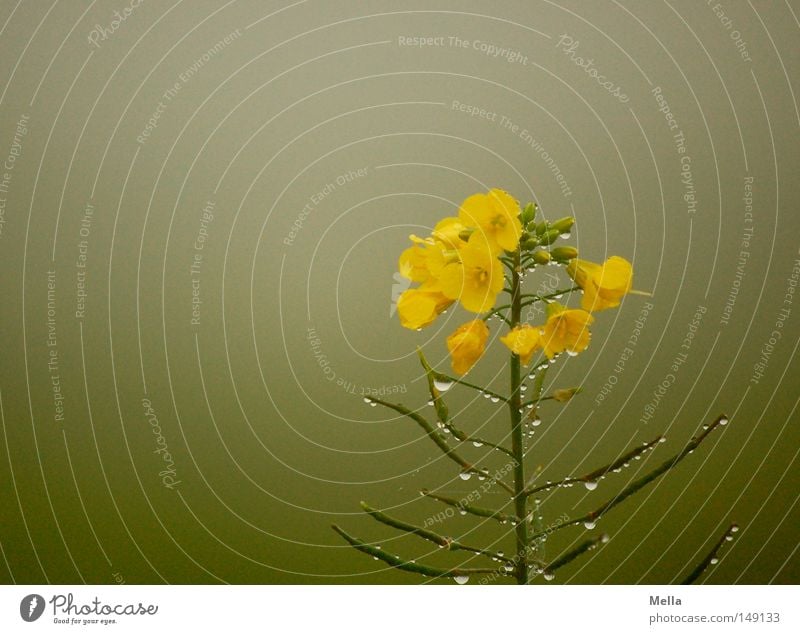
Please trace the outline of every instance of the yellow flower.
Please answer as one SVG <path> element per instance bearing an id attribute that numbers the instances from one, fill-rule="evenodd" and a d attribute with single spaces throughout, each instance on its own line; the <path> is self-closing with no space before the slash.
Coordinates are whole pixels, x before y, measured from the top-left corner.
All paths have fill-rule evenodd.
<path id="1" fill-rule="evenodd" d="M 488 328 L 483 320 L 477 319 L 466 323 L 458 327 L 447 339 L 447 346 L 451 356 L 451 364 L 454 372 L 462 376 L 474 365 L 484 352 L 489 333 Z"/>
<path id="2" fill-rule="evenodd" d="M 513 353 L 519 356 L 523 365 L 527 365 L 530 361 L 536 349 L 542 346 L 540 328 L 531 326 L 527 324 L 523 324 L 517 326 L 500 339 Z"/>
<path id="3" fill-rule="evenodd" d="M 436 318 L 440 314 L 452 304 L 453 300 L 447 298 L 433 285 L 423 285 L 418 288 L 405 290 L 398 299 L 397 309 L 400 320 L 403 327 L 415 330 L 422 328 L 431 324 Z"/>
<path id="4" fill-rule="evenodd" d="M 470 238 L 468 242 L 459 252 L 460 262 L 448 264 L 441 270 L 438 281 L 445 296 L 453 300 L 459 299 L 466 310 L 477 313 L 487 312 L 494 304 L 498 293 L 503 289 L 504 281 L 502 265 L 483 236 L 476 232 Z"/>
<path id="5" fill-rule="evenodd" d="M 596 311 L 619 306 L 621 300 L 631 289 L 633 272 L 631 264 L 626 260 L 618 256 L 611 256 L 603 265 L 580 259 L 573 259 L 566 268 L 567 272 L 580 288 L 584 291 L 581 304 L 583 309 L 589 311 Z"/>
<path id="6" fill-rule="evenodd" d="M 571 354 L 576 354 L 586 349 L 590 340 L 589 325 L 593 323 L 594 317 L 586 311 L 581 309 L 568 309 L 562 305 L 555 302 L 548 305 L 548 319 L 542 330 L 541 338 L 544 351 L 549 360 L 565 350 Z"/>
<path id="7" fill-rule="evenodd" d="M 446 249 L 459 249 L 465 245 L 464 241 L 460 239 L 460 232 L 466 228 L 459 218 L 453 217 L 446 217 L 437 223 L 432 233 L 432 237 L 443 244 Z"/>
<path id="8" fill-rule="evenodd" d="M 445 265 L 447 258 L 444 245 L 431 239 L 424 240 L 411 236 L 416 243 L 402 252 L 398 263 L 399 273 L 411 281 L 423 283 L 436 279 Z"/>
<path id="9" fill-rule="evenodd" d="M 479 193 L 469 197 L 463 202 L 459 211 L 459 218 L 464 225 L 476 227 L 483 234 L 495 251 L 503 250 L 512 251 L 517 248 L 522 230 L 521 223 L 519 219 L 520 210 L 519 203 L 507 193 L 498 189 L 492 189 L 486 194 Z"/>

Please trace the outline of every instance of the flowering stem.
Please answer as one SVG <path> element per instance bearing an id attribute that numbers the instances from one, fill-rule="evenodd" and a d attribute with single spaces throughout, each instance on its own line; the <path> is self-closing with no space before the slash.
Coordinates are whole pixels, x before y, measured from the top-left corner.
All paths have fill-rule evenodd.
<path id="1" fill-rule="evenodd" d="M 510 415 L 512 442 L 512 452 L 515 456 L 514 475 L 514 503 L 517 520 L 515 528 L 517 559 L 515 574 L 518 584 L 528 584 L 528 563 L 526 557 L 528 546 L 527 523 L 527 508 L 525 490 L 523 431 L 521 408 L 521 362 L 519 356 L 512 353 L 510 361 L 510 397 L 508 402 Z M 511 283 L 512 291 L 511 316 L 510 329 L 520 325 L 522 304 L 520 267 L 521 255 L 519 246 L 513 256 L 514 264 Z"/>

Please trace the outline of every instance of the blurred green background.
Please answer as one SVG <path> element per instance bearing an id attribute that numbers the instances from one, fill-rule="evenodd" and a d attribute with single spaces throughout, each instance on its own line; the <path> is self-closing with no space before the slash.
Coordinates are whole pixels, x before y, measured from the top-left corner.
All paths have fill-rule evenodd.
<path id="1" fill-rule="evenodd" d="M 423 234 L 474 192 L 497 186 L 538 204 L 548 219 L 573 214 L 578 224 L 569 241 L 592 261 L 619 254 L 634 262 L 635 286 L 653 297 L 629 297 L 618 311 L 599 313 L 588 352 L 556 363 L 547 379 L 553 387 L 585 386 L 567 406 L 542 408 L 543 423 L 530 440 L 529 466 L 543 480 L 587 472 L 663 431 L 668 442 L 591 492 L 574 488 L 542 496 L 543 524 L 589 511 L 684 445 L 703 425 L 725 411 L 732 422 L 668 475 L 606 516 L 596 527 L 612 536 L 604 548 L 560 571 L 553 583 L 669 583 L 681 579 L 733 520 L 742 528 L 704 580 L 709 583 L 798 583 L 798 343 L 800 339 L 798 180 L 798 3 L 632 2 L 276 2 L 4 2 L 0 7 L 0 254 L 3 276 L 0 472 L 0 581 L 7 583 L 421 583 L 421 578 L 388 568 L 345 546 L 329 524 L 419 561 L 448 567 L 466 559 L 380 526 L 359 511 L 361 499 L 418 525 L 444 508 L 417 495 L 424 486 L 458 498 L 473 490 L 412 422 L 362 403 L 362 393 L 377 390 L 425 413 L 427 396 L 414 351 L 420 345 L 439 369 L 448 369 L 444 338 L 469 315 L 453 309 L 422 333 L 403 330 L 393 312 L 397 258 L 411 233 Z M 450 404 L 463 428 L 507 442 L 507 413 L 468 390 L 454 387 Z M 451 536 L 512 551 L 505 527 L 458 515 L 436 528 Z M 503 391 L 507 358 L 496 339 L 471 376 Z M 546 556 L 551 559 L 583 539 L 584 528 L 569 528 L 549 537 Z M 697 331 L 681 367 L 670 369 L 694 320 Z M 494 468 L 503 462 L 470 445 L 463 453 Z M 634 346 L 629 343 L 646 302 L 653 304 Z M 480 504 L 498 506 L 508 497 L 491 489 Z M 526 282 L 531 289 L 556 282 L 553 272 Z"/>

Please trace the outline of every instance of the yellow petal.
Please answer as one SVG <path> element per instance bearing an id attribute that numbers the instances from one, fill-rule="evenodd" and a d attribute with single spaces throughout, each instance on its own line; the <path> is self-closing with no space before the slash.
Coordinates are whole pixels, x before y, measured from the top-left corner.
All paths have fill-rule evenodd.
<path id="1" fill-rule="evenodd" d="M 458 327 L 447 339 L 447 346 L 451 356 L 451 364 L 454 371 L 460 375 L 465 374 L 477 361 L 483 355 L 489 334 L 488 328 L 483 320 L 478 319 L 466 323 Z"/>

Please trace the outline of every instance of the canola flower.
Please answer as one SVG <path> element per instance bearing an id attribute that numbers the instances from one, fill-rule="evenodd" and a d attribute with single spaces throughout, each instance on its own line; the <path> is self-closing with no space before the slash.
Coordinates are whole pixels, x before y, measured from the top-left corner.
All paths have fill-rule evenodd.
<path id="1" fill-rule="evenodd" d="M 486 508 L 426 490 L 420 494 L 455 507 L 463 514 L 496 518 L 514 534 L 514 556 L 466 543 L 395 517 L 362 502 L 362 509 L 379 523 L 419 537 L 451 551 L 466 551 L 494 562 L 488 566 L 439 568 L 413 559 L 408 560 L 354 537 L 335 524 L 332 528 L 354 548 L 396 569 L 414 572 L 428 578 L 451 578 L 460 584 L 469 582 L 470 575 L 507 576 L 527 585 L 535 574 L 552 581 L 554 571 L 608 541 L 608 535 L 597 535 L 546 564 L 538 547 L 546 533 L 581 524 L 590 531 L 604 514 L 679 463 L 716 427 L 727 425 L 728 417 L 720 416 L 678 454 L 631 484 L 607 503 L 581 517 L 556 523 L 543 532 L 533 519 L 539 512 L 539 500 L 530 505 L 536 492 L 582 482 L 590 492 L 597 487 L 599 480 L 661 443 L 663 436 L 635 447 L 610 464 L 578 477 L 570 476 L 552 483 L 537 484 L 526 475 L 525 459 L 530 449 L 525 440 L 541 422 L 539 411 L 543 403 L 565 405 L 580 391 L 580 387 L 543 391 L 548 366 L 561 355 L 573 356 L 587 351 L 596 313 L 617 307 L 632 290 L 632 264 L 618 255 L 599 263 L 579 259 L 576 247 L 555 244 L 568 236 L 576 221 L 569 216 L 552 222 L 537 218 L 537 206 L 531 202 L 523 207 L 507 192 L 495 189 L 467 197 L 456 216 L 439 220 L 428 237 L 409 236 L 412 244 L 398 258 L 399 273 L 417 285 L 401 294 L 396 307 L 402 326 L 416 331 L 431 325 L 452 305 L 464 309 L 471 317 L 445 338 L 455 378 L 433 369 L 419 348 L 418 354 L 426 376 L 436 426 L 428 420 L 430 413 L 370 396 L 364 401 L 385 406 L 417 423 L 447 458 L 457 464 L 463 481 L 474 475 L 510 493 L 499 509 Z M 486 398 L 507 408 L 510 421 L 510 447 L 467 434 L 458 421 L 467 407 L 452 415 L 442 395 L 455 383 L 481 392 Z M 497 338 L 509 353 L 509 391 L 503 394 L 462 379 L 484 356 L 491 342 L 490 324 L 505 323 Z M 538 267 L 561 267 L 574 286 L 546 294 L 525 292 L 524 285 L 533 276 L 533 288 Z M 506 468 L 493 472 L 461 451 L 461 443 L 503 452 L 510 460 Z M 537 303 L 546 305 L 546 316 L 540 323 L 526 323 L 521 309 Z M 574 290 L 580 293 L 580 306 L 569 307 L 556 300 L 564 296 L 571 298 Z M 715 551 L 686 578 L 691 582 L 713 561 Z"/>
<path id="2" fill-rule="evenodd" d="M 406 328 L 418 330 L 434 323 L 436 318 L 456 302 L 468 312 L 486 315 L 492 313 L 503 290 L 513 295 L 506 269 L 513 273 L 514 257 L 519 259 L 518 266 L 531 270 L 538 266 L 561 265 L 582 293 L 580 308 L 568 308 L 556 302 L 547 303 L 547 320 L 540 324 L 512 323 L 500 341 L 527 366 L 538 351 L 550 360 L 564 352 L 574 355 L 586 350 L 591 340 L 590 327 L 595 319 L 591 313 L 619 306 L 624 296 L 631 292 L 633 273 L 631 263 L 619 256 L 612 256 L 601 264 L 578 258 L 578 250 L 571 246 L 554 246 L 559 237 L 567 235 L 574 225 L 574 218 L 561 218 L 551 223 L 535 220 L 536 206 L 532 203 L 522 209 L 518 201 L 502 189 L 493 189 L 467 197 L 462 203 L 457 217 L 446 217 L 436 223 L 429 237 L 409 236 L 412 243 L 399 257 L 399 273 L 420 286 L 405 291 L 398 300 L 398 312 L 401 323 Z M 448 339 L 452 368 L 459 376 L 468 373 L 485 351 L 488 335 L 473 320 L 461 326 Z"/>

